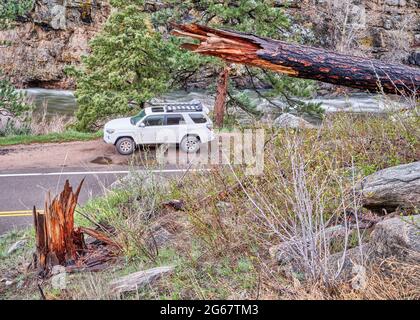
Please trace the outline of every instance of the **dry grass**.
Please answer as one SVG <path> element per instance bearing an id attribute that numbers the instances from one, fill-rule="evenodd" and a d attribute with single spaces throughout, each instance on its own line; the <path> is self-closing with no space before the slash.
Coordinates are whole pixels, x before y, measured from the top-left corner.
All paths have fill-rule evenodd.
<path id="1" fill-rule="evenodd" d="M 355 290 L 345 282 L 327 290 L 321 283 L 313 283 L 295 286 L 291 285 L 289 290 L 285 290 L 281 298 L 293 300 L 297 299 L 302 300 L 416 300 L 420 299 L 420 292 L 419 288 L 420 282 L 420 269 L 417 263 L 406 263 L 391 258 L 371 265 L 367 269 L 367 285 L 365 289 L 361 290 Z"/>
<path id="2" fill-rule="evenodd" d="M 47 105 L 45 102 L 42 112 L 38 113 L 33 113 L 30 119 L 30 131 L 32 135 L 43 135 L 51 133 L 63 133 L 68 129 L 70 125 L 74 123 L 74 118 L 67 115 L 53 114 L 55 115 L 48 115 L 47 110 Z"/>

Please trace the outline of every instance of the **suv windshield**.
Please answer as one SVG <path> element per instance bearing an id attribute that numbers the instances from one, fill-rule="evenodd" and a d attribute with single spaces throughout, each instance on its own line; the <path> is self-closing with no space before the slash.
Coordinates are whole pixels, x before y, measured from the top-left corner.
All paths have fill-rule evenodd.
<path id="1" fill-rule="evenodd" d="M 146 114 L 144 109 L 140 111 L 140 113 L 130 119 L 130 121 L 132 125 L 136 125 Z"/>

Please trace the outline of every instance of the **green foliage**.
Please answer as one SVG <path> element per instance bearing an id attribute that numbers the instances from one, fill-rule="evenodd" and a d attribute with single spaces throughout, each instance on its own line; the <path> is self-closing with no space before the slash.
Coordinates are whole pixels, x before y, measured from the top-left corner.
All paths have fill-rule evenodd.
<path id="1" fill-rule="evenodd" d="M 3 76 L 0 71 L 0 109 L 5 109 L 15 116 L 22 116 L 26 111 L 31 111 L 32 107 L 27 101 L 25 94 L 23 92 L 16 90 L 16 89 L 7 78 Z"/>
<path id="2" fill-rule="evenodd" d="M 15 130 L 13 135 L 7 135 L 2 137 L 0 132 L 0 146 L 15 145 L 20 144 L 43 143 L 65 142 L 76 141 L 85 141 L 97 139 L 103 135 L 102 131 L 91 133 L 87 133 L 70 130 L 64 132 L 58 133 L 51 133 L 43 135 L 31 135 L 28 127 L 24 126 L 20 131 L 16 132 Z"/>
<path id="3" fill-rule="evenodd" d="M 153 14 L 154 21 L 159 24 L 168 24 L 171 22 L 176 22 L 185 21 L 209 25 L 213 27 L 221 27 L 238 31 L 259 34 L 257 35 L 278 39 L 282 38 L 282 31 L 288 28 L 290 23 L 289 20 L 281 8 L 275 7 L 271 2 L 262 0 L 244 0 L 240 1 L 232 0 L 223 1 L 207 0 L 193 0 L 183 1 L 181 5 L 179 1 L 169 0 L 163 1 L 165 8 Z"/>
<path id="4" fill-rule="evenodd" d="M 19 126 L 16 125 L 14 121 L 9 119 L 4 127 L 0 128 L 0 141 L 0 145 L 2 145 L 2 140 L 1 138 L 6 137 L 5 140 L 9 141 L 10 137 L 12 137 L 26 135 L 30 134 L 31 130 L 28 124 L 23 124 Z"/>
<path id="5" fill-rule="evenodd" d="M 321 103 L 309 103 L 301 100 L 301 98 L 311 98 L 316 89 L 316 81 L 293 78 L 277 73 L 257 68 L 250 68 L 246 67 L 247 73 L 254 88 L 256 90 L 260 97 L 266 100 L 274 107 L 278 108 L 280 112 L 290 112 L 301 115 L 304 114 L 309 115 L 313 117 L 322 118 L 324 111 L 321 107 Z M 263 93 L 256 88 L 255 79 L 261 83 L 270 84 L 271 89 Z M 281 97 L 285 104 L 279 105 L 273 102 L 273 98 L 277 97 Z M 245 109 L 250 108 L 249 105 L 243 104 L 241 108 Z"/>
<path id="6" fill-rule="evenodd" d="M 10 26 L 10 22 L 16 20 L 18 17 L 23 16 L 31 10 L 32 10 L 35 0 L 18 0 L 20 1 L 12 0 L 1 0 L 0 5 L 0 29 L 6 28 Z"/>

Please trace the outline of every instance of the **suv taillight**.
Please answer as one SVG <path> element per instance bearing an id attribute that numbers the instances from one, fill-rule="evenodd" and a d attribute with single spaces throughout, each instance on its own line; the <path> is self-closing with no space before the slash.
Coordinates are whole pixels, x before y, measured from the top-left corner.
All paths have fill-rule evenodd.
<path id="1" fill-rule="evenodd" d="M 209 130 L 212 130 L 213 128 L 213 124 L 209 123 L 206 125 Z"/>

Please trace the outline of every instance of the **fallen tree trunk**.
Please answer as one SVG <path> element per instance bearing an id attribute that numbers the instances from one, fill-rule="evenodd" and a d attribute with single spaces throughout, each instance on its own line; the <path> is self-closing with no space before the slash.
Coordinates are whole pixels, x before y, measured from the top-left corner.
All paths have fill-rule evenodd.
<path id="1" fill-rule="evenodd" d="M 172 33 L 177 36 L 189 37 L 199 40 L 201 44 L 183 44 L 183 48 L 202 54 L 218 57 L 230 62 L 250 65 L 283 73 L 293 77 L 309 79 L 375 92 L 380 92 L 403 95 L 420 95 L 420 69 L 398 64 L 390 64 L 377 60 L 341 54 L 317 48 L 260 37 L 254 35 L 216 29 L 194 24 L 187 25 L 176 25 Z"/>

